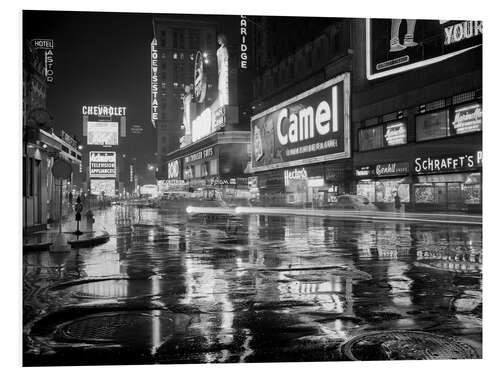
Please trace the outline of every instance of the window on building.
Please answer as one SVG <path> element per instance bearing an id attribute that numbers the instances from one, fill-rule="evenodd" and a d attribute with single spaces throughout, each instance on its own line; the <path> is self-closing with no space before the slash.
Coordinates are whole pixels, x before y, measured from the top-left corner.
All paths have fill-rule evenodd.
<path id="1" fill-rule="evenodd" d="M 23 156 L 23 197 L 25 197 L 27 192 L 27 173 L 28 173 L 27 169 L 27 165 L 26 156 Z"/>
<path id="2" fill-rule="evenodd" d="M 206 46 L 209 50 L 212 46 L 213 40 L 212 33 L 208 32 L 206 35 Z"/>
<path id="3" fill-rule="evenodd" d="M 190 29 L 189 31 L 188 29 L 189 48 L 192 49 L 199 49 L 200 47 L 200 30 Z"/>
<path id="4" fill-rule="evenodd" d="M 421 141 L 445 137 L 449 135 L 449 128 L 448 124 L 449 122 L 449 118 L 448 109 L 445 110 L 424 114 L 416 117 L 416 140 Z"/>
<path id="5" fill-rule="evenodd" d="M 34 181 L 35 177 L 34 162 L 34 158 L 29 158 L 28 177 L 28 196 L 33 196 L 34 192 Z"/>
<path id="6" fill-rule="evenodd" d="M 358 135 L 358 139 L 359 151 L 364 151 L 377 149 L 387 147 L 402 145 L 407 143 L 407 125 L 406 120 L 398 120 L 383 124 L 366 128 L 360 129 Z"/>
<path id="7" fill-rule="evenodd" d="M 374 127 L 360 129 L 358 134 L 359 150 L 364 151 L 382 148 L 383 146 L 383 130 L 382 126 L 376 126 Z"/>
<path id="8" fill-rule="evenodd" d="M 165 38 L 161 38 L 160 41 L 160 43 L 161 47 L 165 47 L 166 46 L 166 42 Z"/>
<path id="9" fill-rule="evenodd" d="M 210 161 L 209 171 L 211 175 L 217 175 L 218 173 L 218 160 L 216 159 L 214 159 Z"/>

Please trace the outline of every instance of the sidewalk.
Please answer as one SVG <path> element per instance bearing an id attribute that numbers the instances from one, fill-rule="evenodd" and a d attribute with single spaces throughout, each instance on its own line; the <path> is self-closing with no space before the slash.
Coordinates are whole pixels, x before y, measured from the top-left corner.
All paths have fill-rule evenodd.
<path id="1" fill-rule="evenodd" d="M 108 210 L 95 210 L 94 213 L 96 222 L 90 227 L 88 227 L 85 218 L 80 223 L 80 231 L 84 233 L 78 236 L 73 233 L 77 228 L 77 224 L 74 219 L 74 215 L 69 215 L 63 219 L 61 226 L 62 233 L 60 238 L 58 238 L 59 230 L 59 222 L 49 224 L 46 230 L 44 230 L 27 234 L 23 233 L 23 251 L 44 251 L 48 250 L 55 251 L 68 251 L 71 247 L 86 246 L 102 243 L 106 236 L 109 238 L 109 235 L 104 225 L 104 219 Z"/>
<path id="2" fill-rule="evenodd" d="M 218 208 L 216 213 L 223 213 L 236 215 L 249 214 L 284 215 L 296 215 L 339 218 L 349 220 L 391 221 L 436 223 L 470 225 L 482 225 L 482 215 L 455 213 L 426 213 L 383 211 L 365 211 L 345 210 L 323 209 L 296 208 L 280 207 L 262 207 L 255 206 L 251 207 Z M 190 207 L 191 213 L 204 212 L 207 210 L 198 210 L 197 207 Z"/>

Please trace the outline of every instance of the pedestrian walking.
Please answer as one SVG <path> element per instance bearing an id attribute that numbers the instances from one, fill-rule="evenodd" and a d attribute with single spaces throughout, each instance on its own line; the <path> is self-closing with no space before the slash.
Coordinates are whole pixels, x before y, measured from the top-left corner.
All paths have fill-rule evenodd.
<path id="1" fill-rule="evenodd" d="M 86 216 L 87 230 L 91 232 L 93 228 L 93 223 L 94 225 L 95 221 L 93 213 L 91 209 L 88 209 L 85 215 Z"/>
<path id="2" fill-rule="evenodd" d="M 69 204 L 72 205 L 73 201 L 73 196 L 72 192 L 69 192 L 68 197 Z"/>
<path id="3" fill-rule="evenodd" d="M 395 193 L 394 199 L 394 203 L 395 209 L 396 211 L 400 211 L 401 205 L 401 200 L 397 191 Z"/>

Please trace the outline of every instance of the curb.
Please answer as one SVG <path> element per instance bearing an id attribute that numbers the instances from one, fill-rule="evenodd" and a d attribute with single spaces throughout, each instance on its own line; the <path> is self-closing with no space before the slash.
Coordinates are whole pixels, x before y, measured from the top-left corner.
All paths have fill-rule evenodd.
<path id="1" fill-rule="evenodd" d="M 106 232 L 104 232 L 104 234 L 97 236 L 78 240 L 68 241 L 68 244 L 70 244 L 72 248 L 75 247 L 90 247 L 98 245 L 106 242 L 109 241 L 110 235 Z"/>
<path id="2" fill-rule="evenodd" d="M 49 251 L 51 246 L 54 244 L 51 242 L 43 242 L 41 243 L 23 244 L 23 252 L 26 251 L 28 252 L 33 251 Z"/>

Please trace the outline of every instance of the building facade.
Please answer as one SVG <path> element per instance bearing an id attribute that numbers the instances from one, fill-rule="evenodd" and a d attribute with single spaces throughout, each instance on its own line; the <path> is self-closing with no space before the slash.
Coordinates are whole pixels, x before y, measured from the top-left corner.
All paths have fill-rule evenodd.
<path id="1" fill-rule="evenodd" d="M 166 142 L 170 144 L 161 149 L 157 175 L 159 186 L 163 191 L 185 189 L 213 189 L 228 197 L 240 197 L 248 193 L 248 180 L 245 172 L 249 161 L 249 91 L 238 87 L 248 87 L 250 83 L 248 70 L 242 71 L 238 40 L 241 22 L 233 17 L 214 17 L 214 23 L 191 21 L 181 22 L 186 31 L 179 34 L 177 21 L 166 20 L 154 21 L 165 29 L 166 72 L 165 87 L 173 87 L 160 94 L 160 101 L 163 96 L 167 108 L 174 106 L 175 110 L 166 110 L 172 118 L 165 122 L 158 120 L 157 130 L 160 144 Z M 182 53 L 184 58 L 182 79 L 173 82 L 169 81 L 168 64 L 175 70 L 175 65 L 180 59 Z M 170 34 L 172 45 L 174 35 L 185 35 L 184 49 L 168 49 Z M 158 25 L 154 35 L 162 37 L 162 29 Z M 158 48 L 160 61 L 163 49 Z M 200 41 L 198 45 L 192 41 Z M 159 74 L 160 86 L 162 78 Z M 161 124 L 165 126 L 162 131 Z"/>
<path id="2" fill-rule="evenodd" d="M 353 131 L 353 168 L 357 194 L 363 195 L 380 207 L 393 207 L 394 197 L 398 194 L 407 210 L 460 211 L 480 211 L 482 201 L 482 25 L 480 21 L 422 20 L 369 20 L 359 19 L 354 21 L 355 60 L 352 91 L 353 101 L 352 121 Z M 391 34 L 398 25 L 399 33 Z"/>
<path id="3" fill-rule="evenodd" d="M 81 167 L 81 154 L 78 148 L 78 141 L 63 131 L 60 136 L 55 134 L 52 128 L 53 120 L 46 107 L 47 95 L 47 87 L 50 80 L 47 75 L 44 61 L 40 58 L 41 54 L 34 48 L 31 42 L 27 41 L 23 44 L 23 169 L 23 199 L 23 232 L 27 233 L 45 229 L 49 222 L 59 220 L 59 187 L 60 183 L 54 179 L 51 171 L 55 160 L 62 159 L 70 163 L 73 173 L 71 177 L 62 184 L 63 194 L 63 205 L 69 209 L 68 197 L 70 192 L 78 188 L 77 174 Z M 68 210 L 63 210 L 63 216 L 67 215 Z"/>
<path id="4" fill-rule="evenodd" d="M 154 37 L 151 46 L 151 84 L 152 88 L 151 105 L 151 116 L 153 125 L 157 131 L 157 179 L 167 179 L 168 163 L 166 155 L 180 148 L 180 138 L 184 136 L 183 125 L 183 96 L 190 94 L 194 89 L 193 85 L 194 69 L 198 52 L 202 52 L 198 60 L 212 62 L 206 65 L 206 69 L 202 78 L 205 84 L 204 103 L 196 102 L 199 107 L 205 109 L 215 100 L 213 90 L 217 73 L 215 66 L 217 45 L 215 23 L 203 21 L 202 17 L 190 19 L 185 19 L 162 17 L 154 17 L 153 22 Z M 186 87 L 189 87 L 190 92 L 186 93 Z"/>
<path id="5" fill-rule="evenodd" d="M 352 63 L 350 22 L 340 19 L 328 19 L 318 18 L 318 23 L 295 17 L 281 22 L 272 18 L 260 17 L 265 30 L 276 30 L 272 33 L 257 33 L 256 38 L 265 46 L 264 53 L 257 53 L 258 75 L 254 83 L 254 99 L 251 125 L 252 149 L 251 171 L 254 175 L 252 183 L 255 196 L 266 204 L 291 205 L 320 207 L 328 205 L 337 195 L 349 193 L 353 190 L 351 143 L 351 79 Z M 301 24 L 308 25 L 295 39 L 288 35 L 288 29 L 293 35 L 293 25 Z M 274 46 L 288 46 L 288 50 Z"/>
<path id="6" fill-rule="evenodd" d="M 257 196 L 264 202 L 318 207 L 327 206 L 342 194 L 363 195 L 380 209 L 394 209 L 394 200 L 398 195 L 405 209 L 419 211 L 482 211 L 482 25 L 480 21 L 418 20 L 317 19 L 323 29 L 310 29 L 309 39 L 300 46 L 293 45 L 287 56 L 284 48 L 273 54 L 271 46 L 288 46 L 287 24 L 267 19 L 260 22 L 275 33 L 256 33 L 263 51 L 255 51 L 260 69 L 255 81 L 252 126 L 252 182 Z M 335 88 L 332 92 L 324 89 Z"/>

